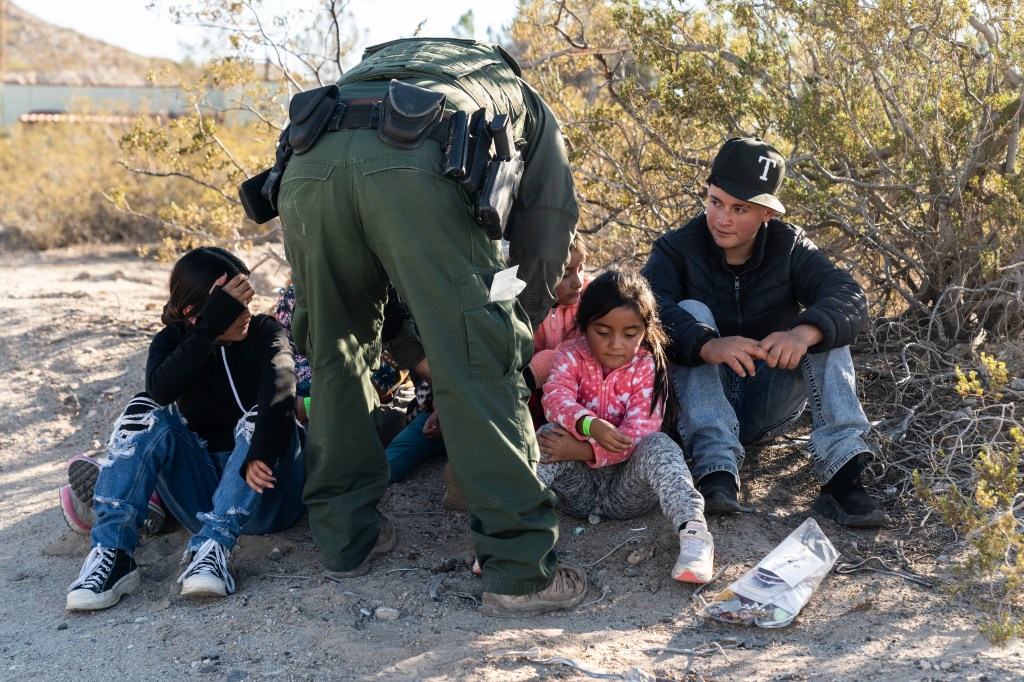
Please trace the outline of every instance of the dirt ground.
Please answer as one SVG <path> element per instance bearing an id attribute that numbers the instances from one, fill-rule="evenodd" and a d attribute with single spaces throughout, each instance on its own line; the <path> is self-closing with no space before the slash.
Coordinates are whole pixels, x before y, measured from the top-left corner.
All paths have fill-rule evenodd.
<path id="1" fill-rule="evenodd" d="M 878 490 L 893 521 L 882 531 L 852 531 L 817 518 L 844 561 L 873 556 L 937 583 L 930 589 L 899 576 L 869 571 L 829 574 L 793 625 L 775 631 L 706 621 L 697 615 L 692 586 L 676 583 L 668 575 L 679 546 L 670 525 L 658 512 L 626 522 L 561 518 L 560 556 L 569 563 L 589 566 L 590 591 L 585 604 L 573 612 L 513 620 L 486 619 L 474 610 L 482 585 L 465 566 L 471 551 L 465 514 L 442 510 L 441 460 L 428 464 L 390 489 L 381 506 L 396 522 L 400 546 L 364 576 L 339 585 L 320 578 L 322 567 L 305 519 L 281 535 L 243 538 L 232 558 L 238 593 L 223 600 L 191 602 L 178 596 L 179 561 L 188 535 L 176 523 L 141 543 L 135 556 L 143 572 L 143 587 L 110 610 L 81 614 L 63 611 L 65 588 L 77 575 L 89 541 L 66 528 L 57 505 L 57 487 L 66 482 L 65 461 L 74 454 L 99 452 L 123 403 L 140 388 L 148 339 L 158 328 L 168 268 L 137 257 L 130 248 L 93 247 L 37 253 L 4 251 L 0 277 L 2 395 L 0 415 L 0 680 L 208 679 L 213 680 L 493 680 L 588 679 L 587 674 L 563 664 L 538 662 L 505 652 L 538 649 L 540 659 L 560 658 L 606 679 L 644 679 L 632 667 L 667 680 L 1024 680 L 1021 642 L 997 649 L 977 632 L 978 612 L 942 589 L 953 580 L 949 563 L 961 551 L 948 531 L 918 524 L 894 490 Z M 704 590 L 708 597 L 752 566 L 809 515 L 815 489 L 808 461 L 796 443 L 784 443 L 747 456 L 743 496 L 754 512 L 710 520 L 723 577 Z M 268 263 L 256 271 L 262 306 L 269 309 L 285 272 Z"/>

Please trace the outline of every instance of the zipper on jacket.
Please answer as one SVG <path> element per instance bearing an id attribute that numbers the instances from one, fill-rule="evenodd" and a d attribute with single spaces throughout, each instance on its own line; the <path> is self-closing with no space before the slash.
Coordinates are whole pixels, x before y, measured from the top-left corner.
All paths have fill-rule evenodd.
<path id="1" fill-rule="evenodd" d="M 737 314 L 737 334 L 742 333 L 743 323 L 743 318 L 740 297 L 740 279 L 738 275 L 734 275 L 734 296 Z"/>

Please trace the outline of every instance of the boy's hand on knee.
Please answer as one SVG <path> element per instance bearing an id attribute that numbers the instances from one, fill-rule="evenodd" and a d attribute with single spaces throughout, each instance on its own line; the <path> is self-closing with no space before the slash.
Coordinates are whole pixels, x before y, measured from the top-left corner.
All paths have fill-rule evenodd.
<path id="1" fill-rule="evenodd" d="M 790 330 L 775 332 L 767 336 L 760 342 L 760 346 L 767 352 L 766 363 L 770 367 L 790 370 L 796 368 L 810 346 L 817 344 L 823 337 L 821 331 L 812 325 L 800 325 Z"/>
<path id="2" fill-rule="evenodd" d="M 755 340 L 739 336 L 732 336 L 712 339 L 703 345 L 700 351 L 700 358 L 708 364 L 716 365 L 727 364 L 738 376 L 755 376 L 755 360 L 766 360 L 768 352 Z"/>
<path id="3" fill-rule="evenodd" d="M 276 481 L 269 466 L 265 463 L 259 460 L 253 460 L 246 463 L 245 474 L 245 482 L 256 492 L 262 494 L 265 489 L 273 489 Z"/>

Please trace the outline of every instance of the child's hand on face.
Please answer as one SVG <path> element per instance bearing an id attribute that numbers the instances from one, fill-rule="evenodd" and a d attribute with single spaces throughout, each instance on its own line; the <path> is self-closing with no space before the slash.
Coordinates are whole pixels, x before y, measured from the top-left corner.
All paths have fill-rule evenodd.
<path id="1" fill-rule="evenodd" d="M 245 473 L 245 482 L 256 492 L 262 494 L 265 489 L 273 489 L 276 478 L 272 475 L 272 471 L 267 464 L 259 460 L 251 460 L 246 464 Z"/>
<path id="2" fill-rule="evenodd" d="M 624 451 L 633 444 L 631 439 L 620 431 L 608 421 L 598 418 L 593 420 L 590 426 L 590 436 L 604 448 L 610 452 L 619 453 Z"/>
<path id="3" fill-rule="evenodd" d="M 592 446 L 589 442 L 576 439 L 570 433 L 560 426 L 555 425 L 551 428 L 545 428 L 538 436 L 538 443 L 541 455 L 540 463 L 552 463 L 562 461 L 593 461 L 595 458 Z"/>
<path id="4" fill-rule="evenodd" d="M 220 285 L 225 290 L 223 291 L 247 307 L 255 294 L 255 290 L 246 275 L 240 273 L 228 281 L 226 274 L 217 279 L 211 288 L 211 292 Z"/>

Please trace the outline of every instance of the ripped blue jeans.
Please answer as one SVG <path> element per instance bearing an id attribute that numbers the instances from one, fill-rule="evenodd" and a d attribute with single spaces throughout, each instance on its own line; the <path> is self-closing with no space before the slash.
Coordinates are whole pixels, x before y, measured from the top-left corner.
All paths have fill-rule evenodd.
<path id="1" fill-rule="evenodd" d="M 141 393 L 131 400 L 115 426 L 95 487 L 94 500 L 97 519 L 91 530 L 91 546 L 117 547 L 132 554 L 138 541 L 138 531 L 148 512 L 148 501 L 155 488 L 168 511 L 193 533 L 186 551 L 194 552 L 208 539 L 214 539 L 230 551 L 242 532 L 253 535 L 280 531 L 294 523 L 302 513 L 303 462 L 297 424 L 288 453 L 283 453 L 274 470 L 275 487 L 260 494 L 250 489 L 239 472 L 250 446 L 255 412 L 246 413 L 235 426 L 235 447 L 232 451 L 210 452 L 202 439 L 189 429 L 174 404 L 162 407 Z"/>

